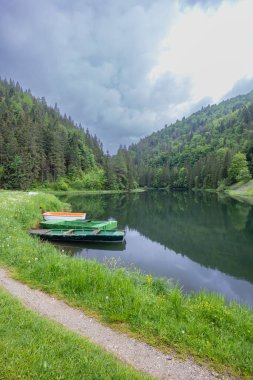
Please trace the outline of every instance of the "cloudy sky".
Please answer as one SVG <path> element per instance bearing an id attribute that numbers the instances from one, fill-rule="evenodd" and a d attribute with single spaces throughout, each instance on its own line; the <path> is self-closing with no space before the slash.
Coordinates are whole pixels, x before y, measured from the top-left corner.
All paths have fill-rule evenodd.
<path id="1" fill-rule="evenodd" d="M 76 123 L 80 123 L 101 139 L 105 148 L 113 154 L 120 144 L 128 145 L 174 121 L 197 110 L 203 106 L 253 89 L 253 0 L 170 0 L 39 0 L 0 0 L 0 77 L 18 81 L 24 89 L 30 89 L 36 97 L 45 97 L 48 104 L 53 105 L 57 103 L 61 112 L 71 116 Z"/>

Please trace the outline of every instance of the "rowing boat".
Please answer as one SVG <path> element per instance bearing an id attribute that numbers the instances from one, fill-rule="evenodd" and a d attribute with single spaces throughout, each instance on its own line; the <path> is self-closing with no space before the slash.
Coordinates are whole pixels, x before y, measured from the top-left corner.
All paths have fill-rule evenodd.
<path id="1" fill-rule="evenodd" d="M 99 242 L 120 242 L 124 241 L 125 231 L 117 230 L 102 230 L 98 229 L 94 230 L 84 230 L 86 229 L 80 230 L 72 229 L 68 230 L 60 229 L 34 229 L 30 231 L 30 235 L 38 236 L 43 239 L 57 241 L 61 241 L 66 242 L 64 241 L 79 242 L 90 242 L 94 243 Z"/>
<path id="2" fill-rule="evenodd" d="M 101 221 L 95 220 L 86 219 L 82 220 L 74 220 L 68 221 L 64 220 L 58 221 L 60 220 L 52 220 L 39 222 L 42 228 L 51 229 L 83 229 L 94 230 L 98 229 L 103 230 L 112 230 L 117 228 L 117 221 L 115 220 Z"/>
<path id="3" fill-rule="evenodd" d="M 86 217 L 86 213 L 80 213 L 62 212 L 45 212 L 41 215 L 43 215 L 44 220 L 64 220 L 68 221 L 75 220 L 84 220 Z"/>

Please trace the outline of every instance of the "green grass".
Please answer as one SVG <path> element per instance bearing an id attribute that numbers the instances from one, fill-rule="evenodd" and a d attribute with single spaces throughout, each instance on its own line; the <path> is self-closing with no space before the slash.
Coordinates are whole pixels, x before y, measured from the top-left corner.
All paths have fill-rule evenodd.
<path id="1" fill-rule="evenodd" d="M 57 195 L 58 194 L 69 194 L 67 193 L 76 194 L 85 194 L 89 195 L 96 194 L 111 194 L 130 193 L 128 192 L 133 193 L 144 192 L 147 190 L 143 188 L 136 188 L 138 189 L 124 190 L 76 190 L 76 189 L 64 191 L 58 191 L 51 189 L 46 190 L 46 189 L 41 191 L 48 193 L 46 192 Z"/>
<path id="2" fill-rule="evenodd" d="M 237 199 L 242 201 L 246 201 L 248 203 L 253 204 L 253 180 L 250 180 L 250 181 L 246 183 L 240 182 L 233 185 L 227 190 L 226 191 L 230 196 Z"/>
<path id="3" fill-rule="evenodd" d="M 250 180 L 250 181 L 246 183 L 240 182 L 233 185 L 232 185 L 228 191 L 233 193 L 235 194 L 239 194 L 247 196 L 253 196 L 253 180 Z"/>
<path id="4" fill-rule="evenodd" d="M 199 360 L 206 360 L 216 368 L 227 368 L 236 373 L 248 377 L 253 374 L 253 314 L 251 308 L 233 303 L 228 305 L 221 296 L 202 293 L 191 295 L 185 295 L 180 289 L 172 287 L 169 283 L 135 272 L 129 272 L 124 269 L 118 269 L 116 265 L 109 268 L 95 261 L 71 258 L 60 252 L 48 243 L 42 242 L 29 236 L 26 231 L 39 217 L 39 210 L 43 201 L 43 209 L 59 209 L 60 203 L 51 195 L 40 194 L 32 197 L 22 193 L 0 193 L 0 260 L 3 265 L 15 269 L 16 277 L 57 296 L 95 315 L 99 318 L 120 328 L 128 331 L 144 340 L 164 349 L 172 348 L 180 353 L 193 355 Z"/>
<path id="5" fill-rule="evenodd" d="M 9 380 L 15 380 L 19 379 L 30 380 L 58 380 L 62 379 L 73 380 L 83 379 L 87 380 L 102 379 L 100 380 L 111 379 L 137 379 L 150 379 L 150 378 L 122 364 L 111 355 L 104 352 L 99 348 L 84 339 L 77 336 L 54 323 L 40 317 L 34 313 L 25 309 L 17 300 L 13 298 L 0 288 L 0 379 Z"/>

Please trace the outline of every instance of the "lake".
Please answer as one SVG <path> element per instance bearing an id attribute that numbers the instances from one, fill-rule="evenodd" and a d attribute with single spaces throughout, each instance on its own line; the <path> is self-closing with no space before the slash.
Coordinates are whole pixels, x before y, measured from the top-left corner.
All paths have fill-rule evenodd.
<path id="1" fill-rule="evenodd" d="M 102 219 L 112 218 L 118 220 L 118 228 L 126 230 L 126 244 L 97 244 L 58 245 L 61 249 L 70 253 L 76 257 L 107 262 L 116 258 L 118 265 L 139 269 L 144 273 L 167 278 L 179 284 L 186 292 L 197 291 L 203 289 L 223 295 L 228 299 L 253 305 L 253 206 L 227 197 L 206 193 L 199 193 L 156 191 L 149 191 L 141 193 L 123 194 L 88 195 L 69 193 L 65 195 L 58 196 L 62 201 L 70 203 L 74 212 L 87 212 L 87 218 Z"/>

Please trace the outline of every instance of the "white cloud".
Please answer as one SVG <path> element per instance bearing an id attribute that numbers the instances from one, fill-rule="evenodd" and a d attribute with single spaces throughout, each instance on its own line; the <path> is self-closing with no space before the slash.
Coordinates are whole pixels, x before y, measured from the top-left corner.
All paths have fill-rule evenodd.
<path id="1" fill-rule="evenodd" d="M 159 65 L 152 70 L 151 75 L 153 79 L 158 77 L 168 70 L 176 75 L 183 76 L 190 76 L 192 83 L 192 100 L 196 101 L 205 96 L 211 96 L 215 102 L 233 87 L 234 83 L 241 78 L 253 75 L 253 55 L 250 48 L 253 43 L 253 9 L 251 0 L 242 0 L 235 2 L 224 1 L 222 5 L 216 9 L 205 9 L 199 6 L 188 8 L 182 13 L 163 43 L 164 50 L 160 58 Z"/>

